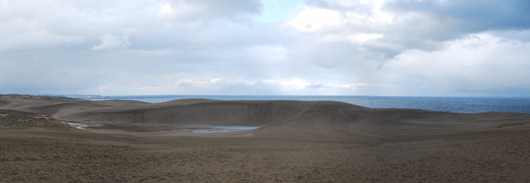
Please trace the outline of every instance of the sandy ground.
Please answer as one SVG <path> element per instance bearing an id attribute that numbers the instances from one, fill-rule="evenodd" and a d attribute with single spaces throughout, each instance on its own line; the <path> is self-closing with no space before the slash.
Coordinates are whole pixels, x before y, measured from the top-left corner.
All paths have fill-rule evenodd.
<path id="1" fill-rule="evenodd" d="M 50 105 L 40 101 L 23 103 L 12 99 L 1 98 L 0 113 L 0 182 L 530 182 L 530 121 L 522 114 L 486 114 L 472 121 L 485 121 L 489 124 L 450 133 L 445 129 L 438 131 L 427 131 L 423 134 L 414 133 L 404 134 L 381 128 L 386 133 L 371 133 L 378 125 L 367 125 L 365 134 L 352 130 L 324 138 L 327 133 L 342 132 L 327 124 L 335 121 L 330 120 L 308 126 L 297 126 L 301 121 L 284 120 L 281 124 L 263 124 L 259 130 L 246 131 L 252 135 L 234 137 L 222 136 L 152 135 L 155 133 L 166 133 L 184 129 L 166 129 L 163 124 L 107 123 L 80 120 L 76 122 L 94 125 L 94 129 L 80 130 L 63 123 L 63 119 L 56 119 L 64 108 L 47 113 L 36 113 L 23 105 Z M 372 123 L 396 126 L 401 123 L 385 123 L 371 118 Z M 425 122 L 409 120 L 404 125 L 410 127 Z M 360 127 L 369 120 L 342 125 Z M 389 113 L 395 118 L 403 118 L 403 111 Z M 97 133 L 93 130 L 108 130 L 121 133 Z M 443 121 L 444 117 L 433 118 L 432 113 L 430 119 Z M 411 117 L 421 118 L 422 114 L 417 113 Z M 51 98 L 53 102 L 60 100 Z"/>

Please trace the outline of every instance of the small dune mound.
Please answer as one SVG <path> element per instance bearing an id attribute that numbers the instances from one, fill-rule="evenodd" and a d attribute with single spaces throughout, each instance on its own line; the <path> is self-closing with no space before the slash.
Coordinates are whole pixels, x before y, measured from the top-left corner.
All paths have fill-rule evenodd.
<path id="1" fill-rule="evenodd" d="M 5 106 L 9 104 L 9 102 L 2 100 L 0 100 L 0 107 L 1 107 Z"/>
<path id="2" fill-rule="evenodd" d="M 58 121 L 54 119 L 50 119 L 31 113 L 17 111 L 7 110 L 0 110 L 0 129 L 6 129 L 20 130 L 35 127 L 59 128 L 70 128 L 69 126 Z"/>

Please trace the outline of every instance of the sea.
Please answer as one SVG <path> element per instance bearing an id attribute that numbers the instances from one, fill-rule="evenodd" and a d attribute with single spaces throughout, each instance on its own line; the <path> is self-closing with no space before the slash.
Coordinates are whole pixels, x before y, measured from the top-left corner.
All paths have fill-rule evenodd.
<path id="1" fill-rule="evenodd" d="M 463 113 L 475 113 L 499 111 L 508 112 L 513 112 L 530 113 L 530 98 L 479 97 L 421 97 L 377 96 L 296 96 L 274 95 L 265 96 L 263 95 L 170 95 L 116 96 L 84 95 L 60 95 L 60 97 L 64 97 L 89 100 L 132 100 L 153 103 L 167 102 L 172 100 L 197 98 L 221 100 L 289 100 L 312 101 L 338 101 L 371 108 L 394 108 L 417 109 L 448 112 Z"/>

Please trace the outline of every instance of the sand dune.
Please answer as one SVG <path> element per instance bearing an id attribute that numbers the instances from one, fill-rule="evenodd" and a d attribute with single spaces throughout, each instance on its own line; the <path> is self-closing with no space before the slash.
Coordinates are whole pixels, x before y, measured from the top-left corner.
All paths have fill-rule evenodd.
<path id="1" fill-rule="evenodd" d="M 0 109 L 0 130 L 17 130 L 40 127 L 51 127 L 58 128 L 62 130 L 70 130 L 69 126 L 58 121 L 54 119 L 49 119 L 43 116 L 38 115 L 34 113 L 9 110 Z"/>
<path id="2" fill-rule="evenodd" d="M 69 109 L 73 109 L 90 107 L 94 108 L 95 107 L 104 107 L 104 105 L 100 105 L 92 103 L 72 103 L 68 102 L 70 103 L 60 103 L 48 105 L 43 105 L 30 107 L 26 108 L 30 111 L 41 114 L 45 114 L 52 115 L 57 113 L 62 110 Z"/>
<path id="3" fill-rule="evenodd" d="M 48 97 L 20 96 L 2 96 L 0 98 L 0 173 L 0 182 L 530 182 L 530 166 L 530 119 L 529 114 L 502 112 L 464 114 L 419 110 L 393 109 L 372 109 L 339 102 L 323 101 L 308 102 L 296 101 L 225 101 L 198 99 L 178 100 L 155 104 L 132 101 L 90 101 Z M 190 130 L 181 126 L 167 126 L 176 124 L 205 124 L 259 126 L 260 129 L 232 134 L 239 138 L 229 138 L 225 135 L 217 134 L 209 136 L 179 134 L 171 130 Z M 63 124 L 65 120 L 77 123 L 99 125 L 82 130 Z"/>
<path id="4" fill-rule="evenodd" d="M 155 105 L 145 106 L 123 110 L 117 109 L 93 110 L 68 114 L 61 117 L 72 120 L 90 120 L 94 122 L 127 123 L 186 125 L 188 124 L 209 125 L 233 125 L 256 126 L 263 127 L 257 130 L 257 135 L 281 137 L 299 136 L 303 134 L 324 137 L 356 135 L 386 136 L 401 135 L 438 134 L 457 133 L 482 130 L 495 126 L 511 123 L 530 122 L 530 114 L 514 113 L 497 113 L 463 114 L 418 110 L 392 109 L 371 109 L 344 103 L 328 101 L 309 102 L 299 101 L 204 101 L 190 104 L 178 104 L 161 107 Z M 269 133 L 259 133 L 264 131 L 269 131 Z"/>
<path id="5" fill-rule="evenodd" d="M 28 96 L 2 96 L 4 108 L 49 115 L 61 120 L 75 121 L 91 123 L 188 125 L 227 125 L 258 126 L 262 128 L 255 130 L 256 137 L 301 137 L 324 138 L 349 138 L 360 135 L 364 136 L 387 137 L 403 135 L 430 135 L 459 133 L 483 130 L 505 124 L 530 122 L 530 114 L 506 112 L 497 112 L 470 114 L 465 114 L 406 109 L 372 109 L 341 102 L 327 101 L 227 101 L 200 99 L 185 99 L 153 104 L 143 102 L 115 100 L 99 101 L 73 100 L 49 97 L 40 98 Z"/>

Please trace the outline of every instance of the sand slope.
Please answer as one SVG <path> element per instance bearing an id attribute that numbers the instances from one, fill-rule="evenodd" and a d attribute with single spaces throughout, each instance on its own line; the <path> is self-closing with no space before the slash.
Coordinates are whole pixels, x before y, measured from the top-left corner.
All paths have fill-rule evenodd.
<path id="1" fill-rule="evenodd" d="M 413 136 L 409 138 L 384 138 L 380 141 L 368 143 L 359 143 L 347 141 L 299 140 L 291 138 L 183 138 L 179 137 L 163 138 L 139 137 L 109 134 L 97 134 L 80 131 L 22 130 L 0 130 L 0 182 L 241 182 L 480 182 L 530 182 L 530 172 L 530 126 L 513 130 L 498 130 L 426 137 L 422 136 Z"/>
<path id="2" fill-rule="evenodd" d="M 386 137 L 404 135 L 429 135 L 459 133 L 483 130 L 505 124 L 530 122 L 530 114 L 506 112 L 495 112 L 471 114 L 461 114 L 421 110 L 401 109 L 372 109 L 340 102 L 328 101 L 227 101 L 200 99 L 192 99 L 178 100 L 154 104 L 135 101 L 123 101 L 119 100 L 97 101 L 73 100 L 49 97 L 40 98 L 28 96 L 2 96 L 1 100 L 5 101 L 3 108 L 7 108 L 41 114 L 52 115 L 58 119 L 94 123 L 139 124 L 205 125 L 229 125 L 258 126 L 262 128 L 255 130 L 255 137 L 350 138 L 358 136 Z"/>
<path id="3" fill-rule="evenodd" d="M 312 102 L 294 101 L 206 101 L 197 103 L 176 105 L 161 107 L 154 105 L 123 110 L 118 109 L 108 110 L 94 110 L 69 114 L 62 117 L 77 120 L 90 120 L 94 122 L 129 123 L 160 124 L 173 124 L 178 125 L 197 124 L 261 126 L 256 135 L 260 135 L 280 137 L 293 136 L 317 136 L 324 137 L 358 135 L 383 136 L 456 133 L 483 130 L 495 126 L 511 123 L 530 122 L 530 114 L 497 112 L 474 114 L 463 114 L 439 112 L 420 110 L 390 109 L 371 109 L 344 103 L 327 101 Z"/>
<path id="4" fill-rule="evenodd" d="M 392 109 L 371 109 L 339 102 L 261 101 L 222 101 L 198 99 L 179 100 L 156 104 L 128 101 L 87 101 L 48 97 L 18 96 L 0 96 L 0 101 L 4 101 L 0 111 L 0 182 L 530 182 L 530 127 L 529 114 L 496 112 L 475 114 L 463 114 L 416 110 Z M 167 124 L 218 124 L 260 126 L 252 137 L 226 138 L 219 136 L 213 138 L 178 136 L 137 136 L 107 133 L 95 133 L 70 127 L 60 121 L 73 120 L 82 124 L 106 122 L 98 130 L 105 130 L 114 128 L 141 133 L 148 133 L 166 130 Z"/>
<path id="5" fill-rule="evenodd" d="M 0 108 L 9 104 L 9 102 L 2 100 L 0 100 Z"/>

